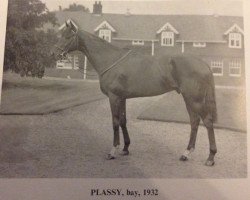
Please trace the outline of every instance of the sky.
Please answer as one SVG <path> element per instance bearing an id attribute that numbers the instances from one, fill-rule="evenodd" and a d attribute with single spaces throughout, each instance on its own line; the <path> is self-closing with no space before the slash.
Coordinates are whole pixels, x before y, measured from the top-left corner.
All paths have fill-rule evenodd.
<path id="1" fill-rule="evenodd" d="M 215 13 L 222 15 L 241 16 L 243 15 L 242 2 L 244 0 L 176 0 L 154 1 L 143 0 L 131 1 L 118 1 L 102 0 L 103 10 L 104 13 L 118 13 L 123 14 L 128 11 L 132 14 L 201 14 L 210 15 Z M 79 0 L 40 0 L 45 3 L 50 11 L 58 10 L 60 4 L 64 8 L 68 7 L 68 5 L 72 3 L 81 4 L 89 8 L 92 13 L 94 0 L 89 1 Z"/>

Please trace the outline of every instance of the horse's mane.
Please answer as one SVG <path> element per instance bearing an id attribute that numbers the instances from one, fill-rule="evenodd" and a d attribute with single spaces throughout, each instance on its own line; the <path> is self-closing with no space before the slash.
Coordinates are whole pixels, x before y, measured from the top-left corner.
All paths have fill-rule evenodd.
<path id="1" fill-rule="evenodd" d="M 84 35 L 88 35 L 88 38 L 89 36 L 91 40 L 97 41 L 101 43 L 109 48 L 111 48 L 119 51 L 120 50 L 124 50 L 124 48 L 122 48 L 115 46 L 114 45 L 99 37 L 93 34 L 81 29 L 82 30 L 78 30 L 78 33 L 81 38 L 81 35 L 84 39 Z M 127 47 L 126 49 L 128 49 Z"/>

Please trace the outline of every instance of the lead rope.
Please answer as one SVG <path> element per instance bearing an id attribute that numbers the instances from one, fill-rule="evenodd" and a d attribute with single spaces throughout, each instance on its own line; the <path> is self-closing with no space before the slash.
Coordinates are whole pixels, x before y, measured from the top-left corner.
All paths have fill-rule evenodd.
<path id="1" fill-rule="evenodd" d="M 101 76 L 102 76 L 108 71 L 114 67 L 125 58 L 130 54 L 132 50 L 129 50 L 129 51 L 114 63 L 106 69 L 101 72 L 100 75 Z"/>

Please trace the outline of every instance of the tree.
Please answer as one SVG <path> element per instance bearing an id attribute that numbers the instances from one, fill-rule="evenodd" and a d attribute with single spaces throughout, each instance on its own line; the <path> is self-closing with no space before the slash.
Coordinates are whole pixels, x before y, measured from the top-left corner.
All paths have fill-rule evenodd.
<path id="1" fill-rule="evenodd" d="M 30 74 L 34 75 L 34 69 L 40 69 L 40 71 L 44 71 L 41 66 L 44 68 L 45 64 L 48 64 L 48 54 L 50 45 L 54 43 L 56 38 L 55 32 L 49 31 L 45 32 L 43 29 L 44 24 L 49 23 L 55 25 L 57 24 L 55 15 L 48 11 L 45 4 L 38 0 L 9 0 L 7 20 L 6 37 L 5 49 L 4 70 L 10 69 L 18 73 L 22 76 Z M 34 76 L 40 76 L 38 72 Z"/>
<path id="2" fill-rule="evenodd" d="M 88 7 L 87 9 L 85 6 L 74 3 L 72 4 L 71 5 L 70 3 L 69 8 L 65 8 L 64 11 L 81 11 L 89 13 L 90 12 Z"/>

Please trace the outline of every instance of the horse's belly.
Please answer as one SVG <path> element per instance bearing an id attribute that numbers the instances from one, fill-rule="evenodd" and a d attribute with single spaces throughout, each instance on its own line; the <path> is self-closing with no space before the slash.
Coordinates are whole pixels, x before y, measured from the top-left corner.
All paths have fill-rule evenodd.
<path id="1" fill-rule="evenodd" d="M 143 81 L 139 82 L 137 81 L 128 85 L 130 86 L 126 88 L 128 96 L 129 97 L 139 97 L 154 96 L 162 94 L 172 90 L 173 89 L 167 86 L 169 85 L 164 83 L 159 80 L 154 80 L 150 79 L 152 80 Z"/>
<path id="2" fill-rule="evenodd" d="M 128 73 L 128 71 L 121 73 L 113 79 L 113 81 L 109 84 L 109 88 L 111 92 L 119 96 L 122 96 L 126 98 L 140 97 L 153 96 L 159 95 L 167 92 L 172 90 L 172 89 L 163 77 L 157 70 L 150 68 L 146 69 L 148 70 L 137 69 L 138 73 L 137 71 L 133 73 Z"/>

